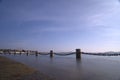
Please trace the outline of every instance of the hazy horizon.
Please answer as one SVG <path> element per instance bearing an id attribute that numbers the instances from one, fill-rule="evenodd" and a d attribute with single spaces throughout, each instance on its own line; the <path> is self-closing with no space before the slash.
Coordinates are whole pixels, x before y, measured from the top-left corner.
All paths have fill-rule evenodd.
<path id="1" fill-rule="evenodd" d="M 120 4 L 119 0 L 0 0 L 0 48 L 17 49 L 26 49 L 42 51 L 46 51 L 53 50 L 58 52 L 71 51 L 75 51 L 76 48 L 80 48 L 83 52 L 97 52 L 116 51 L 114 52 L 120 51 L 120 22 Z"/>

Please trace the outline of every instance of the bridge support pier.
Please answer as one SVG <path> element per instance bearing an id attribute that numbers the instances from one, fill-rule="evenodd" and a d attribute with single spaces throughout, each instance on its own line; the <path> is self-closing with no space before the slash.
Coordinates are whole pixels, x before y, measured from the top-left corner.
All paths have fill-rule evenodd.
<path id="1" fill-rule="evenodd" d="M 76 49 L 76 59 L 81 59 L 81 50 L 80 49 Z"/>
<path id="2" fill-rule="evenodd" d="M 50 56 L 52 59 L 53 55 L 53 50 L 50 50 Z"/>
<path id="3" fill-rule="evenodd" d="M 29 53 L 27 50 L 26 53 L 27 57 Z"/>
<path id="4" fill-rule="evenodd" d="M 38 56 L 38 52 L 36 50 L 35 55 L 36 56 Z"/>

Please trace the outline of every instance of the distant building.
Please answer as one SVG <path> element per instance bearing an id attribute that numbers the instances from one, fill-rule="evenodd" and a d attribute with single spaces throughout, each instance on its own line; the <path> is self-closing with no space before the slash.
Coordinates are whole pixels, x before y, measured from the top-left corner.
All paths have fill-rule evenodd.
<path id="1" fill-rule="evenodd" d="M 0 51 L 0 53 L 5 53 L 2 51 Z"/>

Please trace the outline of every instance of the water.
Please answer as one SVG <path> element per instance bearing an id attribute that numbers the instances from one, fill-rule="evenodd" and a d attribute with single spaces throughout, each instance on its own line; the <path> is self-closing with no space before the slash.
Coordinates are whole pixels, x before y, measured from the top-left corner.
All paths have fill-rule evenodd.
<path id="1" fill-rule="evenodd" d="M 76 60 L 75 55 L 63 56 L 58 56 L 56 55 L 52 58 L 48 57 L 50 56 L 43 55 L 39 55 L 37 58 L 35 55 L 31 55 L 27 56 L 24 54 L 20 55 L 2 55 L 9 58 L 25 64 L 38 70 L 43 73 L 55 78 L 58 80 L 120 80 L 120 56 L 102 56 L 88 55 L 82 54 L 82 56 L 81 60 Z"/>

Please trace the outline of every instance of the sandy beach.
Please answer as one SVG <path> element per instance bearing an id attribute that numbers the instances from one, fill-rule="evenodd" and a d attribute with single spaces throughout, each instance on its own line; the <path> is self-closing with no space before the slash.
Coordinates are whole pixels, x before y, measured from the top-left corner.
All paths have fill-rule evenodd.
<path id="1" fill-rule="evenodd" d="M 38 72 L 38 71 L 23 64 L 12 60 L 2 56 L 0 56 L 0 80 L 56 80 L 52 78 L 50 78 L 50 77 L 46 75 L 41 73 L 42 72 Z"/>

